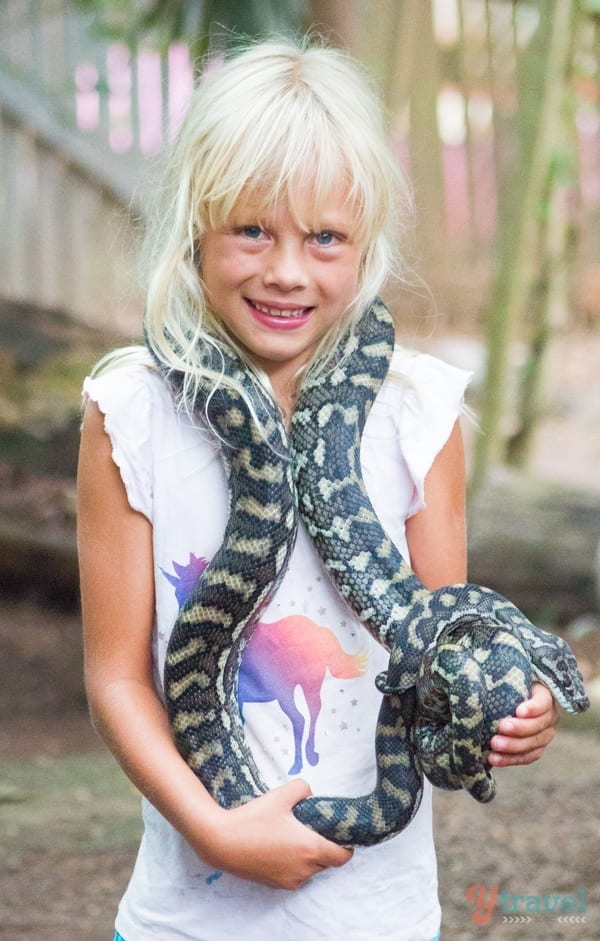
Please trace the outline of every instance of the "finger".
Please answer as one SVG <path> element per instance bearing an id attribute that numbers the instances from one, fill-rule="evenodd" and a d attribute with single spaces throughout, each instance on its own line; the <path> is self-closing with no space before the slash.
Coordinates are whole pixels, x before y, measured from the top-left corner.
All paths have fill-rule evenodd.
<path id="1" fill-rule="evenodd" d="M 354 848 L 348 847 L 340 846 L 328 840 L 324 840 L 325 847 L 323 859 L 323 868 L 333 867 L 338 868 L 349 862 L 354 853 Z"/>
<path id="2" fill-rule="evenodd" d="M 291 810 L 300 801 L 312 795 L 312 791 L 308 782 L 301 778 L 294 778 L 286 783 L 270 791 L 269 795 L 272 801 L 280 806 Z"/>
<path id="3" fill-rule="evenodd" d="M 490 742 L 491 752 L 488 760 L 491 760 L 493 754 L 504 755 L 511 755 L 524 754 L 533 749 L 543 749 L 553 740 L 555 732 L 553 727 L 548 727 L 534 734 L 530 734 L 523 737 L 512 736 L 494 735 Z"/>
<path id="4" fill-rule="evenodd" d="M 536 735 L 549 729 L 553 729 L 555 725 L 553 713 L 549 712 L 537 717 L 525 719 L 506 718 L 499 721 L 497 728 L 497 733 L 504 737 L 509 738 L 523 739 Z"/>
<path id="5" fill-rule="evenodd" d="M 536 682 L 532 686 L 531 695 L 529 699 L 521 703 L 516 710 L 516 716 L 523 718 L 528 718 L 541 715 L 548 711 L 552 711 L 554 707 L 554 701 L 551 693 L 543 684 Z"/>
<path id="6" fill-rule="evenodd" d="M 319 837 L 321 842 L 318 865 L 322 868 L 337 867 L 341 866 L 348 862 L 354 852 L 353 848 L 341 846 L 323 837 Z M 301 778 L 297 778 L 274 790 L 270 794 L 277 794 L 278 798 L 283 801 L 283 805 L 291 810 L 299 801 L 313 794 L 309 784 Z"/>
<path id="7" fill-rule="evenodd" d="M 527 737 L 527 736 L 557 725 L 559 720 L 558 707 L 543 686 L 544 693 L 534 700 L 529 700 L 518 707 L 516 716 L 502 718 L 498 723 L 498 730 L 501 734 L 509 736 Z M 545 708 L 540 711 L 540 705 L 544 704 Z"/>
<path id="8" fill-rule="evenodd" d="M 534 749 L 523 754 L 490 754 L 488 761 L 494 768 L 502 768 L 530 764 L 540 759 L 543 755 L 545 749 L 541 748 L 539 749 Z"/>

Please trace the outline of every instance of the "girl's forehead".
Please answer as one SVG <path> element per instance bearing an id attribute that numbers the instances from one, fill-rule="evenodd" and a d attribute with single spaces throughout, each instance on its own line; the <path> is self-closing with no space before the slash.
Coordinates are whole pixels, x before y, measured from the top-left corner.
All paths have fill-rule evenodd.
<path id="1" fill-rule="evenodd" d="M 278 194 L 265 187 L 256 187 L 246 188 L 233 207 L 228 221 L 253 222 L 282 222 L 286 219 L 291 219 L 303 229 L 339 225 L 349 230 L 356 215 L 355 200 L 351 197 L 348 184 L 341 182 L 321 194 L 309 183 L 293 186 Z"/>

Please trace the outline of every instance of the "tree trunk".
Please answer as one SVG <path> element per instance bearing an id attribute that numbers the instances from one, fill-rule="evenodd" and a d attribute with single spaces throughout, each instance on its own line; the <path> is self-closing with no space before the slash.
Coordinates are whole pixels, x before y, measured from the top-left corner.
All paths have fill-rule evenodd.
<path id="1" fill-rule="evenodd" d="M 502 454 L 503 434 L 500 426 L 504 410 L 507 373 L 507 353 L 518 318 L 522 313 L 534 274 L 534 264 L 537 229 L 537 210 L 541 202 L 554 123 L 552 118 L 559 106 L 570 43 L 572 18 L 575 0 L 544 0 L 537 3 L 540 18 L 537 36 L 523 59 L 520 78 L 518 123 L 521 146 L 511 186 L 503 185 L 500 191 L 502 195 L 499 232 L 499 262 L 495 288 L 489 309 L 487 334 L 488 360 L 481 410 L 482 435 L 478 438 L 470 484 L 473 492 L 480 486 L 489 468 Z"/>
<path id="2" fill-rule="evenodd" d="M 410 109 L 410 174 L 416 199 L 417 241 L 420 266 L 434 277 L 440 275 L 444 266 L 446 234 L 445 211 L 445 199 L 441 147 L 437 118 L 437 110 L 439 89 L 438 54 L 433 28 L 432 7 L 430 0 L 413 0 L 411 8 L 413 51 L 413 66 L 411 78 Z"/>
<path id="3" fill-rule="evenodd" d="M 506 443 L 506 462 L 522 469 L 527 464 L 542 403 L 547 348 L 553 332 L 566 324 L 570 303 L 570 273 L 573 269 L 576 236 L 571 221 L 570 200 L 576 175 L 577 149 L 576 129 L 569 87 L 574 40 L 579 18 L 577 4 L 573 4 L 568 43 L 563 48 L 562 75 L 557 75 L 557 83 L 563 82 L 559 105 L 549 119 L 554 127 L 552 134 L 553 148 L 548 157 L 545 183 L 538 212 L 537 278 L 532 286 L 530 302 L 530 334 L 528 342 L 528 357 L 523 370 L 516 417 L 517 427 Z"/>

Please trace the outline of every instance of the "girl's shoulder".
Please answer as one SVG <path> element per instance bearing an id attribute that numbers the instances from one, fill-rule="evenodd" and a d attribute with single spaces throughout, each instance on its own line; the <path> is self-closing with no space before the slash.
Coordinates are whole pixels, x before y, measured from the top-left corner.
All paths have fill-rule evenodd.
<path id="1" fill-rule="evenodd" d="M 464 403 L 465 392 L 472 374 L 431 355 L 396 346 L 388 374 L 369 416 L 365 430 L 367 447 L 375 445 L 374 453 L 380 461 L 389 442 L 393 456 L 397 447 L 412 484 L 413 492 L 407 515 L 412 515 L 425 505 L 424 487 L 426 476 L 435 458 L 447 441 L 458 418 L 467 410 Z"/>
<path id="2" fill-rule="evenodd" d="M 86 378 L 83 385 L 83 398 L 84 406 L 90 401 L 94 402 L 103 416 L 104 429 L 111 442 L 113 459 L 118 467 L 127 492 L 130 505 L 152 520 L 153 467 L 157 436 L 166 446 L 165 433 L 168 429 L 164 419 L 170 415 L 169 423 L 175 428 L 176 416 L 168 390 L 159 373 L 154 367 L 132 357 L 123 357 Z"/>
<path id="3" fill-rule="evenodd" d="M 411 419 L 429 424 L 432 417 L 448 414 L 456 417 L 463 409 L 465 392 L 472 376 L 471 372 L 450 364 L 432 355 L 396 345 L 388 373 L 376 401 L 376 406 L 381 410 L 391 413 L 397 422 L 405 421 L 411 424 Z"/>
<path id="4" fill-rule="evenodd" d="M 83 389 L 84 403 L 90 398 L 102 408 L 102 401 L 113 407 L 120 407 L 125 410 L 139 408 L 142 399 L 160 398 L 169 399 L 169 393 L 159 372 L 143 349 L 133 348 L 131 350 L 117 351 L 117 354 L 101 361 L 84 381 Z"/>
<path id="5" fill-rule="evenodd" d="M 161 415 L 177 422 L 177 412 L 170 392 L 161 373 L 143 349 L 125 350 L 117 356 L 101 362 L 83 382 L 83 401 L 84 407 L 88 400 L 94 401 L 105 416 L 108 423 L 115 423 L 125 431 L 129 430 L 134 437 L 150 436 L 152 423 Z"/>
<path id="6" fill-rule="evenodd" d="M 389 388 L 400 387 L 404 393 L 424 394 L 428 391 L 432 394 L 450 394 L 457 389 L 463 395 L 472 377 L 471 372 L 455 366 L 433 355 L 405 347 L 397 344 L 394 350 L 386 383 Z"/>

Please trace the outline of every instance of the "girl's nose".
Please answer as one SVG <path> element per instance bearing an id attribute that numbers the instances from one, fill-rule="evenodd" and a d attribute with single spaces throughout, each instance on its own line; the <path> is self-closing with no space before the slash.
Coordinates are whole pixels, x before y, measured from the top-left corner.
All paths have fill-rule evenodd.
<path id="1" fill-rule="evenodd" d="M 263 280 L 266 286 L 278 287 L 282 290 L 289 291 L 304 287 L 308 284 L 308 273 L 301 246 L 283 242 L 273 246 L 266 259 Z"/>

